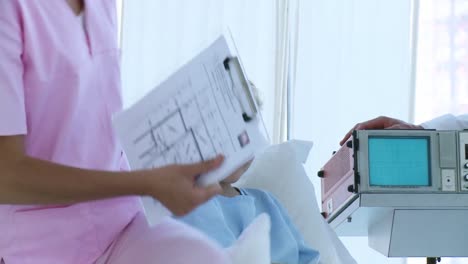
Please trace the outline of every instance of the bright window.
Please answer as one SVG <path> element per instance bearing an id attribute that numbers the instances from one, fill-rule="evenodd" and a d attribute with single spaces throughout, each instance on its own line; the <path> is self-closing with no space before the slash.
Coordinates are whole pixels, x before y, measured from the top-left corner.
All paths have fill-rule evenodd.
<path id="1" fill-rule="evenodd" d="M 424 0 L 419 2 L 419 16 L 417 58 L 415 109 L 415 123 L 423 122 L 436 116 L 448 113 L 468 113 L 468 0 Z"/>
<path id="2" fill-rule="evenodd" d="M 452 113 L 457 114 L 468 113 L 468 1 L 464 0 L 420 0 L 419 5 L 417 60 L 415 103 L 415 122 L 420 123 L 446 113 Z M 441 264 L 457 264 L 468 263 L 468 258 L 442 258 Z M 407 264 L 421 264 L 426 263 L 426 259 L 408 259 Z"/>

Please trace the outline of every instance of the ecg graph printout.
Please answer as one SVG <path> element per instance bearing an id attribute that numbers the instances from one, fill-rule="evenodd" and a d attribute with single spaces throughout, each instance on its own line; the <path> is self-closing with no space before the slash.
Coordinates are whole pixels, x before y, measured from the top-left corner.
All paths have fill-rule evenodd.
<path id="1" fill-rule="evenodd" d="M 261 118 L 259 114 L 249 122 L 244 121 L 242 108 L 238 96 L 246 93 L 240 88 L 236 87 L 223 63 L 226 58 L 231 56 L 225 39 L 221 36 L 212 45 L 175 73 L 129 109 L 116 115 L 113 124 L 123 145 L 132 169 L 147 169 L 159 167 L 171 164 L 184 164 L 193 163 L 209 159 L 221 154 L 225 155 L 225 160 L 221 167 L 214 171 L 201 176 L 199 180 L 199 184 L 206 185 L 216 182 L 228 176 L 246 162 L 253 158 L 255 153 L 266 147 L 267 142 L 261 129 Z"/>

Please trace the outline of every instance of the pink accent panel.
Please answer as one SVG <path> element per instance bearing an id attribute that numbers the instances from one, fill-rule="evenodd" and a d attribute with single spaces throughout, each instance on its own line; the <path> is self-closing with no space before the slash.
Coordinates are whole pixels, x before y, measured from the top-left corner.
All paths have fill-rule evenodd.
<path id="1" fill-rule="evenodd" d="M 343 181 L 340 181 L 340 184 L 337 184 L 334 189 L 332 193 L 324 199 L 322 201 L 322 210 L 323 212 L 327 212 L 328 216 L 334 212 L 339 207 L 345 203 L 345 202 L 354 194 L 348 191 L 348 186 L 353 184 L 354 182 L 354 175 L 352 174 L 346 175 L 348 176 L 343 177 Z M 328 206 L 329 199 L 330 200 L 332 200 L 333 207 L 331 211 L 329 211 Z"/>
<path id="2" fill-rule="evenodd" d="M 322 208 L 323 212 L 331 213 L 328 208 L 328 203 L 331 198 L 333 205 L 333 210 L 347 200 L 352 194 L 348 190 L 348 186 L 354 184 L 354 170 L 353 150 L 345 145 L 342 146 L 322 168 L 324 175 L 321 186 L 322 188 Z"/>

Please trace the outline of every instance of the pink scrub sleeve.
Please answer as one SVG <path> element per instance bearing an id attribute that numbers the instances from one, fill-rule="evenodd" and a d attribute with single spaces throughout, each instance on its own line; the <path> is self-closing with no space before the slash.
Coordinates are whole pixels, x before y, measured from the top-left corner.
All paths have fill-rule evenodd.
<path id="1" fill-rule="evenodd" d="M 4 10 L 0 14 L 0 136 L 10 135 L 25 134 L 27 130 L 25 108 L 23 81 L 23 66 L 21 58 L 22 50 L 21 22 L 17 13 L 16 1 L 1 0 L 0 3 L 0 10 Z"/>

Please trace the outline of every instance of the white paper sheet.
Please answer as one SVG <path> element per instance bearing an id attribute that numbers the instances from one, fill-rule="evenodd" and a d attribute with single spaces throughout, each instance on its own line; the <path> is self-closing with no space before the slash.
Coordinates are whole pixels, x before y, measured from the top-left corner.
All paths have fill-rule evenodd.
<path id="1" fill-rule="evenodd" d="M 211 45 L 129 109 L 116 115 L 113 123 L 130 163 L 132 169 L 146 169 L 164 166 L 170 164 L 187 164 L 209 159 L 221 154 L 225 155 L 225 161 L 219 169 L 201 176 L 199 180 L 200 185 L 208 185 L 218 181 L 230 175 L 233 171 L 252 158 L 256 152 L 266 147 L 265 135 L 260 115 L 245 109 L 245 97 L 252 93 L 239 85 L 238 72 L 235 74 L 225 69 L 224 60 L 232 56 L 224 37 L 220 37 Z M 248 122 L 244 121 L 242 114 L 246 112 L 254 119 Z"/>

